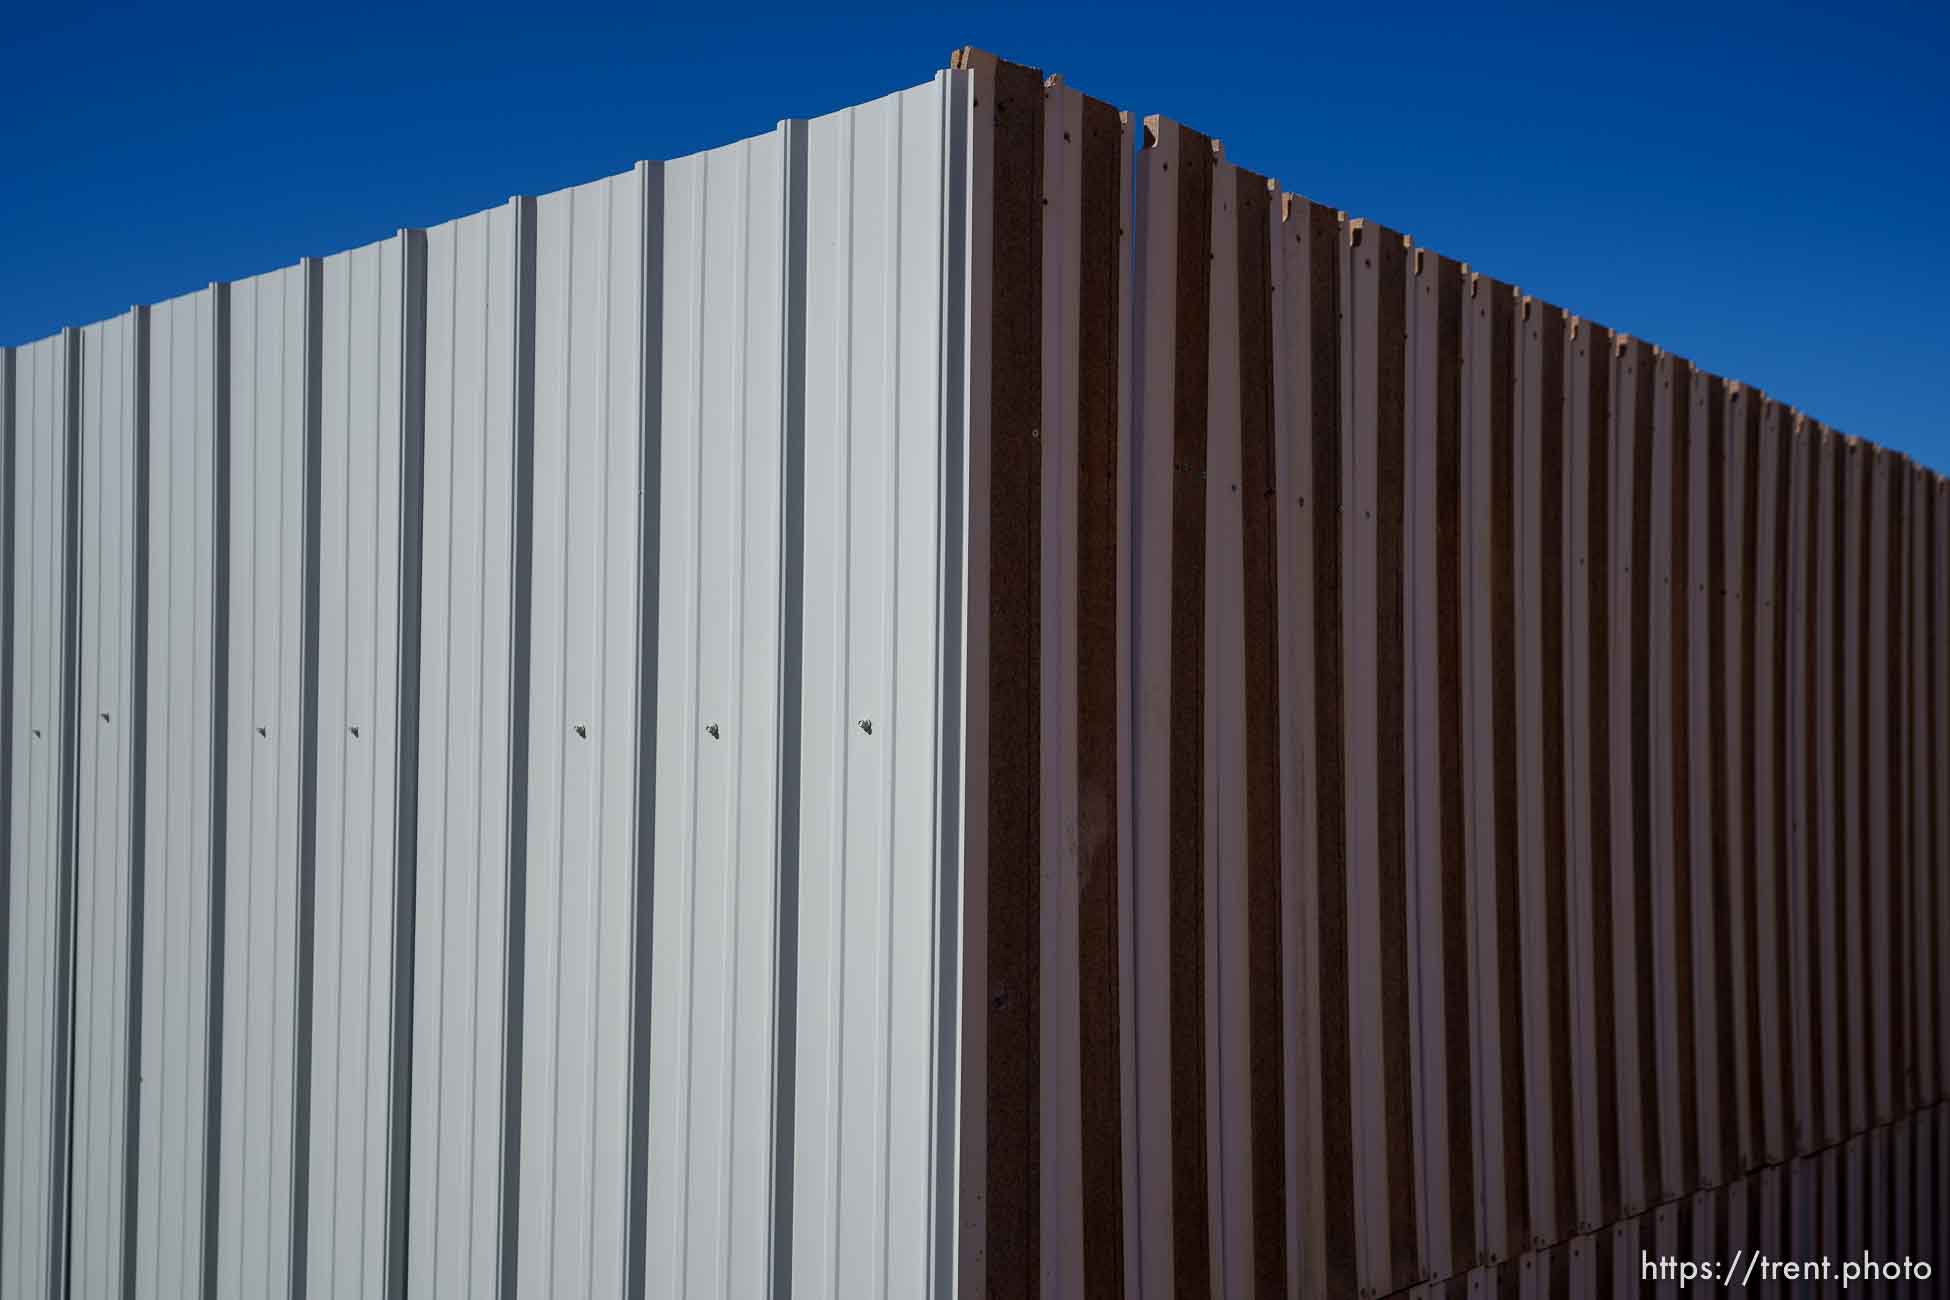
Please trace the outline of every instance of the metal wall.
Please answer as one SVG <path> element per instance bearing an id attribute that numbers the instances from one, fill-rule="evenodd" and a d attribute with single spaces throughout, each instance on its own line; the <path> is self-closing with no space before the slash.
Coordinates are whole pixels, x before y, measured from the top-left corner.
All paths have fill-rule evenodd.
<path id="1" fill-rule="evenodd" d="M 0 354 L 4 435 L 4 992 L 0 1295 L 48 1297 L 922 1295 L 951 1276 L 956 904 L 960 809 L 968 73 L 952 72 L 910 91 L 752 139 L 192 295 Z"/>
<path id="2" fill-rule="evenodd" d="M 1939 1255 L 1950 1197 L 1950 818 L 1950 483 L 1924 468 L 1233 165 L 1210 139 L 969 49 L 929 85 L 723 148 L 502 207 L 0 352 L 1 861 L 0 1295 L 17 1296 L 1167 1296 L 1595 1295 L 1635 1287 L 1641 1254 Z"/>
<path id="3" fill-rule="evenodd" d="M 1946 905 L 1950 646 L 1950 484 L 1936 473 L 1363 221 L 1285 192 L 1177 122 L 1133 119 L 1038 72 L 971 51 L 960 56 L 994 110 L 987 263 L 972 277 L 973 327 L 991 340 L 973 455 L 985 459 L 992 534 L 970 540 L 989 592 L 970 697 L 983 836 L 969 851 L 963 1293 L 993 1296 L 1636 1294 L 1642 1249 L 1700 1260 L 1908 1255 L 1944 1266 Z"/>

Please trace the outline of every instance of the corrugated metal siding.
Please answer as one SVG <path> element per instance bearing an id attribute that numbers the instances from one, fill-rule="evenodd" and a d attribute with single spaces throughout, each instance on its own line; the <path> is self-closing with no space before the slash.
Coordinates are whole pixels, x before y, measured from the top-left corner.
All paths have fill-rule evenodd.
<path id="1" fill-rule="evenodd" d="M 0 1029 L 0 1290 L 9 1296 L 402 1295 L 1558 1295 L 1637 1287 L 1641 1254 L 1934 1255 L 1950 1190 L 1950 971 L 1938 937 L 1950 917 L 1950 485 L 1917 465 L 1243 170 L 1193 129 L 1125 114 L 1032 70 L 966 50 L 933 83 L 817 120 L 165 303 L 0 355 L 5 1024 Z"/>
<path id="2" fill-rule="evenodd" d="M 1085 279 L 1107 239 L 1079 240 L 1076 120 L 1097 103 L 1031 70 L 964 52 L 995 112 L 988 254 L 971 279 L 977 344 L 988 330 L 987 436 L 975 438 L 991 532 L 970 535 L 976 608 L 970 704 L 989 731 L 970 747 L 984 861 L 970 848 L 968 1034 L 963 1287 L 1026 1294 L 1559 1295 L 1638 1287 L 1639 1247 L 1723 1262 L 1764 1243 L 1779 1256 L 1932 1248 L 1938 1158 L 1917 1135 L 1942 1100 L 1912 1065 L 1940 1042 L 1922 997 L 1942 997 L 1941 959 L 1900 906 L 1937 907 L 1941 832 L 1914 792 L 1942 785 L 1911 721 L 1946 660 L 1921 548 L 1919 506 L 1943 481 L 1691 365 L 1295 195 L 1274 203 L 1204 135 L 1150 119 L 1126 216 L 1127 279 Z M 1084 601 L 1067 449 L 1074 430 L 1131 414 L 1129 575 L 1131 891 L 1117 905 L 1128 947 L 1108 964 L 1080 936 L 1072 780 L 1085 704 L 1074 663 Z M 1077 1176 L 1093 1130 L 1072 1108 L 1091 1034 L 1074 1016 L 1077 988 L 1128 970 L 1132 1067 L 1100 1102 L 1121 1112 L 1120 1204 Z M 1131 342 L 1119 385 L 1093 388 L 1075 322 L 1126 301 Z M 1088 1225 L 1109 1206 L 1131 1235 L 1128 1276 L 1089 1245 Z"/>
<path id="3" fill-rule="evenodd" d="M 137 542 L 138 384 L 146 376 L 147 313 L 134 313 L 82 330 L 84 386 L 81 415 L 81 570 L 88 575 L 80 623 L 81 685 L 77 712 L 79 741 L 74 1084 L 73 1294 L 89 1297 L 117 1294 L 120 1244 L 124 1238 L 131 1092 L 127 1068 L 134 945 L 133 910 L 141 905 L 128 864 L 132 840 L 133 664 Z"/>
<path id="4" fill-rule="evenodd" d="M 955 71 L 911 91 L 760 137 L 201 293 L 5 354 L 8 709 L 5 1294 L 58 1294 L 71 1248 L 77 1295 L 912 1295 L 952 1278 L 962 635 L 968 75 Z M 73 1095 L 75 1177 L 64 1170 Z"/>
<path id="5" fill-rule="evenodd" d="M 4 1204 L 0 1204 L 0 1279 L 9 1293 L 59 1292 L 65 1276 L 65 1199 L 47 1194 L 66 1183 L 69 1041 L 68 998 L 73 872 L 72 698 L 75 535 L 80 333 L 74 331 L 15 350 L 11 359 L 7 536 L 9 596 L 10 790 L 7 807 L 6 1009 L 4 1099 Z"/>
<path id="6" fill-rule="evenodd" d="M 216 481 L 220 291 L 214 288 L 157 306 L 150 311 L 147 480 L 148 530 L 138 564 L 147 570 L 146 626 L 138 619 L 148 672 L 135 682 L 148 707 L 136 719 L 147 731 L 135 778 L 146 799 L 138 849 L 142 887 L 141 1016 L 133 1235 L 125 1244 L 124 1283 L 160 1296 L 200 1295 L 206 1236 L 214 1219 L 207 1202 L 212 1052 L 213 823 L 216 740 Z"/>

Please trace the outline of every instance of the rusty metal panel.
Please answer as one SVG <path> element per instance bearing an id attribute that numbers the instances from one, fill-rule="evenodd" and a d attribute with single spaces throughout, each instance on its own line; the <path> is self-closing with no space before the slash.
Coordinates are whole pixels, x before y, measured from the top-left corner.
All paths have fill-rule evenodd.
<path id="1" fill-rule="evenodd" d="M 1203 640 L 1205 645 L 1204 846 L 1206 917 L 1208 1099 L 1214 1113 L 1209 1130 L 1215 1287 L 1224 1294 L 1245 1294 L 1253 1288 L 1250 1069 L 1250 1030 L 1246 821 L 1244 651 L 1244 578 L 1241 440 L 1242 375 L 1238 364 L 1243 296 L 1238 204 L 1240 191 L 1252 181 L 1223 160 L 1214 169 L 1210 198 L 1209 365 L 1206 425 L 1207 447 L 1202 483 L 1206 524 Z"/>
<path id="2" fill-rule="evenodd" d="M 1340 214 L 1297 197 L 1286 200 L 1281 216 L 1284 305 L 1276 318 L 1284 383 L 1276 389 L 1277 419 L 1289 471 L 1282 492 L 1283 555 L 1291 554 L 1294 577 L 1281 615 L 1288 659 L 1283 666 L 1282 693 L 1293 702 L 1286 725 L 1291 759 L 1284 782 L 1296 832 L 1291 872 L 1295 883 L 1293 1009 L 1289 1014 L 1295 1045 L 1293 1182 L 1290 1273 L 1301 1296 L 1324 1297 L 1356 1288 L 1351 1200 L 1327 1189 L 1352 1186 L 1351 1127 L 1347 1083 L 1344 806 L 1341 783 L 1340 522 L 1340 251 L 1345 237 Z"/>
<path id="3" fill-rule="evenodd" d="M 1517 436 L 1518 297 L 1512 288 L 1480 275 L 1473 280 L 1465 352 L 1466 526 L 1469 530 L 1466 730 L 1476 741 L 1471 757 L 1471 847 L 1479 1066 L 1479 1153 L 1482 1260 L 1493 1265 L 1514 1261 L 1530 1238 L 1521 962 L 1517 796 L 1515 459 Z"/>
<path id="4" fill-rule="evenodd" d="M 1348 291 L 1342 353 L 1343 457 L 1344 653 L 1353 669 L 1347 677 L 1348 976 L 1356 1188 L 1363 1285 L 1377 1295 L 1406 1284 L 1419 1273 L 1414 1182 L 1414 1131 L 1410 1047 L 1404 804 L 1407 754 L 1403 710 L 1403 371 L 1408 249 L 1401 235 L 1373 225 L 1351 224 L 1346 250 Z"/>
<path id="5" fill-rule="evenodd" d="M 1517 373 L 1520 396 L 1516 455 L 1516 565 L 1519 923 L 1526 1104 L 1526 1146 L 1531 1248 L 1541 1249 L 1571 1230 L 1573 1187 L 1570 1078 L 1568 928 L 1565 923 L 1565 813 L 1563 612 L 1563 456 L 1565 435 L 1564 316 L 1559 309 L 1527 299 L 1520 315 Z"/>
<path id="6" fill-rule="evenodd" d="M 1754 837 L 1753 728 L 1756 711 L 1752 604 L 1758 504 L 1755 500 L 1759 405 L 1756 395 L 1736 384 L 1716 383 L 1712 391 L 1722 428 L 1717 459 L 1722 480 L 1719 509 L 1721 545 L 1720 580 L 1716 586 L 1720 623 L 1715 652 L 1721 740 L 1715 770 L 1722 794 L 1716 901 L 1722 932 L 1722 1113 L 1729 1118 L 1722 1141 L 1732 1160 L 1727 1176 L 1742 1175 L 1756 1166 L 1757 1129 L 1765 1116 L 1759 1082 L 1760 965 L 1755 959 L 1762 911 L 1758 887 L 1759 863 Z"/>
<path id="7" fill-rule="evenodd" d="M 1610 351 L 1612 455 L 1611 470 L 1609 710 L 1612 820 L 1611 961 L 1614 970 L 1613 1037 L 1616 1056 L 1619 1212 L 1629 1217 L 1638 1213 L 1661 1191 L 1658 1066 L 1652 950 L 1653 910 L 1650 751 L 1650 607 L 1654 590 L 1650 567 L 1651 395 L 1654 376 L 1650 350 L 1640 341 L 1620 338 Z"/>
<path id="8" fill-rule="evenodd" d="M 1410 948 L 1417 958 L 1414 1064 L 1421 1270 L 1426 1276 L 1447 1277 L 1476 1257 L 1475 1137 L 1470 953 L 1462 711 L 1462 520 L 1461 367 L 1465 280 L 1461 266 L 1428 251 L 1417 251 L 1408 290 L 1408 331 L 1404 582 L 1408 769 L 1412 795 Z"/>
<path id="9" fill-rule="evenodd" d="M 1843 718 L 1843 648 L 1841 644 L 1841 549 L 1843 545 L 1843 445 L 1825 429 L 1815 424 L 1809 432 L 1815 470 L 1815 495 L 1813 621 L 1815 625 L 1815 718 L 1813 812 L 1819 840 L 1812 897 L 1812 965 L 1817 981 L 1813 995 L 1813 1044 L 1819 1101 L 1815 1115 L 1815 1147 L 1831 1145 L 1847 1135 L 1847 1026 L 1843 1020 L 1843 936 L 1836 913 L 1846 893 L 1843 878 L 1847 808 Z"/>
<path id="10" fill-rule="evenodd" d="M 1791 601 L 1789 588 L 1790 444 L 1780 405 L 1752 391 L 1746 413 L 1752 438 L 1753 536 L 1752 584 L 1746 602 L 1752 633 L 1753 703 L 1749 750 L 1752 763 L 1752 842 L 1754 857 L 1754 941 L 1750 949 L 1757 1013 L 1751 1069 L 1761 1101 L 1753 1150 L 1764 1165 L 1780 1165 L 1789 1151 L 1795 1092 L 1793 957 L 1794 878 L 1790 819 L 1794 815 L 1790 773 L 1793 756 L 1788 700 L 1794 691 L 1790 677 Z"/>
<path id="11" fill-rule="evenodd" d="M 1609 730 L 1610 438 L 1611 333 L 1588 322 L 1568 322 L 1562 501 L 1565 689 L 1564 740 L 1567 751 L 1566 942 L 1570 969 L 1571 1089 L 1576 1138 L 1572 1141 L 1577 1231 L 1587 1234 L 1617 1217 L 1618 1071 L 1612 1034 L 1611 785 Z"/>

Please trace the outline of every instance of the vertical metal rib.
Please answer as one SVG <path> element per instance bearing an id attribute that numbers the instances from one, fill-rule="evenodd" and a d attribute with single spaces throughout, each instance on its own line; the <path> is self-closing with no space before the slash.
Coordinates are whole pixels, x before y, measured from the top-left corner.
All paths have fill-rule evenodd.
<path id="1" fill-rule="evenodd" d="M 776 928 L 771 1241 L 771 1294 L 774 1300 L 791 1300 L 792 1273 L 798 975 L 801 767 L 802 761 L 805 517 L 806 276 L 808 215 L 808 124 L 797 119 L 780 124 L 784 137 L 785 194 L 783 291 L 785 308 L 781 388 L 784 405 L 782 433 L 784 456 L 780 662 L 779 872 Z"/>
<path id="2" fill-rule="evenodd" d="M 514 404 L 515 477 L 514 578 L 510 697 L 509 822 L 505 947 L 503 1111 L 501 1129 L 498 1295 L 514 1296 L 519 1234 L 521 1114 L 527 863 L 528 786 L 533 577 L 535 369 L 537 206 L 533 197 L 512 199 L 516 218 L 516 292 Z"/>
<path id="3" fill-rule="evenodd" d="M 303 262 L 304 299 L 302 452 L 303 458 L 301 655 L 297 869 L 298 873 L 294 1023 L 290 1248 L 287 1263 L 290 1300 L 305 1300 L 307 1286 L 314 1010 L 318 787 L 318 741 L 320 560 L 321 556 L 320 481 L 322 466 L 322 331 L 323 259 L 309 258 Z"/>
<path id="4" fill-rule="evenodd" d="M 402 1300 L 406 1293 L 411 1179 L 414 1005 L 418 883 L 423 541 L 426 407 L 428 250 L 425 231 L 401 231 L 403 255 L 403 316 L 401 337 L 400 558 L 398 671 L 396 709 L 392 993 L 387 1130 L 385 1293 L 389 1300 Z"/>
<path id="5" fill-rule="evenodd" d="M 131 706 L 128 961 L 125 1052 L 124 1129 L 126 1148 L 122 1193 L 123 1251 L 119 1276 L 120 1295 L 126 1300 L 136 1298 L 135 1226 L 139 1205 L 141 1062 L 144 986 L 145 919 L 148 779 L 150 566 L 149 547 L 151 477 L 150 336 L 151 314 L 147 306 L 132 311 L 134 342 L 133 532 L 130 553 L 133 571 L 130 689 Z"/>

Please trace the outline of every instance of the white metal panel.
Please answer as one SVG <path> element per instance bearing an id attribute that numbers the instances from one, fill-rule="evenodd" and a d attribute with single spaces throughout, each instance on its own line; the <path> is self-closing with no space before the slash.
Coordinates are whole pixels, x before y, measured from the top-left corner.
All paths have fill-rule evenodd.
<path id="1" fill-rule="evenodd" d="M 138 1294 L 170 1300 L 200 1295 L 206 1232 L 206 1126 L 210 1063 L 212 786 L 214 774 L 215 625 L 214 621 L 216 409 L 220 363 L 216 349 L 221 296 L 214 288 L 157 306 L 151 312 L 148 464 L 150 514 L 145 546 L 149 589 L 147 625 L 139 629 L 146 645 L 147 734 L 143 754 L 147 795 L 143 824 L 137 827 L 144 866 L 141 1034 L 134 1276 Z"/>
<path id="2" fill-rule="evenodd" d="M 12 694 L 14 727 L 8 835 L 8 919 L 4 1123 L 4 1184 L 0 1186 L 0 1291 L 11 1297 L 58 1293 L 62 1266 L 53 1217 L 65 1207 L 66 1190 L 58 1184 L 67 1135 L 55 1133 L 59 1067 L 67 1047 L 57 989 L 62 954 L 57 940 L 64 844 L 61 834 L 62 767 L 67 744 L 63 693 L 65 569 L 71 382 L 73 333 L 16 349 L 13 401 L 14 511 L 10 519 L 13 560 L 13 678 L 1 685 Z"/>
<path id="3" fill-rule="evenodd" d="M 215 1291 L 219 1297 L 267 1297 L 286 1293 L 293 1193 L 292 1156 L 300 837 L 299 826 L 305 517 L 305 452 L 310 358 L 308 264 L 240 282 L 231 287 L 228 572 L 228 674 L 218 687 L 228 690 L 224 791 L 221 1075 Z"/>
<path id="4" fill-rule="evenodd" d="M 395 767 L 401 742 L 397 721 L 402 446 L 401 385 L 405 236 L 327 259 L 322 266 L 319 355 L 317 776 L 311 1019 L 308 1047 L 309 1089 L 308 1177 L 303 1199 L 307 1291 L 318 1297 L 378 1295 L 384 1282 L 395 865 L 394 841 Z"/>
<path id="5" fill-rule="evenodd" d="M 648 1186 L 644 1262 L 646 1296 L 768 1294 L 772 1267 L 775 931 L 779 874 L 785 433 L 785 268 L 789 139 L 799 128 L 789 124 L 777 133 L 665 165 L 661 201 L 661 385 L 656 613 L 655 873 L 652 907 Z"/>
<path id="6" fill-rule="evenodd" d="M 511 204 L 428 230 L 422 660 L 415 951 L 408 1295 L 418 1300 L 492 1294 L 497 1278 L 503 1105 L 503 991 L 506 979 L 515 549 L 517 205 Z"/>
<path id="7" fill-rule="evenodd" d="M 532 603 L 526 864 L 522 1013 L 522 1112 L 516 1289 L 523 1296 L 614 1294 L 623 1285 L 631 1017 L 633 993 L 631 940 L 637 777 L 637 619 L 644 359 L 641 327 L 646 177 L 641 170 L 544 197 L 536 203 Z"/>
<path id="8" fill-rule="evenodd" d="M 137 729 L 132 712 L 138 428 L 138 352 L 147 326 L 142 314 L 134 312 L 82 331 L 80 563 L 84 586 L 79 628 L 80 692 L 76 713 L 79 748 L 75 1000 L 73 1295 L 83 1298 L 119 1296 L 127 1241 L 124 1207 L 129 1075 L 128 1002 L 131 949 L 131 748 Z"/>
<path id="9" fill-rule="evenodd" d="M 940 1149 L 935 1106 L 937 890 L 944 884 L 943 789 L 960 787 L 956 758 L 940 753 L 944 717 L 942 625 L 952 593 L 942 583 L 943 546 L 957 545 L 945 503 L 948 411 L 961 403 L 941 362 L 954 337 L 943 317 L 949 221 L 960 216 L 943 182 L 955 97 L 967 79 L 944 73 L 936 82 L 810 123 L 807 173 L 804 608 L 797 1075 L 793 1289 L 798 1298 L 919 1295 L 934 1284 L 933 1254 L 952 1247 L 939 1237 L 930 1207 Z"/>

